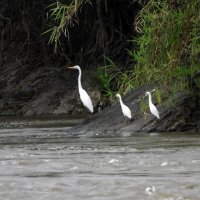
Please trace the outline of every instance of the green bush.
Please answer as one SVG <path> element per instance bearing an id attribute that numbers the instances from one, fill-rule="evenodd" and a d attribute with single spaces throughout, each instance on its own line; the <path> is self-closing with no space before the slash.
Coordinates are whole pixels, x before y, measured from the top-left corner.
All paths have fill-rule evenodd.
<path id="1" fill-rule="evenodd" d="M 137 63 L 133 70 L 134 77 L 133 84 L 136 87 L 150 83 L 156 83 L 165 91 L 167 96 L 169 97 L 181 91 L 189 91 L 192 76 L 200 69 L 199 59 L 200 55 L 200 20 L 199 16 L 200 10 L 200 4 L 198 0 L 184 1 L 175 1 L 177 4 L 170 3 L 166 0 L 161 1 L 151 0 L 143 7 L 137 18 L 136 27 L 140 35 L 134 41 L 138 46 L 138 51 L 128 51 L 132 58 Z"/>

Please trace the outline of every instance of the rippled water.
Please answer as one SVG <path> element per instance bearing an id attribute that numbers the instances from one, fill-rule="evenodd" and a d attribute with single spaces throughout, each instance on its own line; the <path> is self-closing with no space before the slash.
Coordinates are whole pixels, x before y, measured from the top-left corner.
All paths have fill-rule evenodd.
<path id="1" fill-rule="evenodd" d="M 137 200 L 141 199 L 164 200 L 200 200 L 200 134 L 188 133 L 163 133 L 139 134 L 125 137 L 120 135 L 109 137 L 90 136 L 70 137 L 65 134 L 70 125 L 78 121 L 62 119 L 56 120 L 52 119 L 44 120 L 41 126 L 40 120 L 14 120 L 2 119 L 0 125 L 0 199 L 5 200 L 9 199 L 20 200 L 24 199 L 33 200 L 106 200 Z"/>

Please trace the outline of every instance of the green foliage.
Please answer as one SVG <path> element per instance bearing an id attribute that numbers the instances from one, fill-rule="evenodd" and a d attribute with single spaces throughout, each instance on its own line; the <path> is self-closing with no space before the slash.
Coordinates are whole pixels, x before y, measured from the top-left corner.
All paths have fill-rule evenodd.
<path id="1" fill-rule="evenodd" d="M 124 94 L 128 91 L 133 88 L 132 82 L 131 79 L 132 76 L 131 71 L 124 71 L 126 72 L 121 71 L 111 59 L 107 58 L 104 60 L 106 61 L 105 66 L 101 67 L 98 68 L 97 73 L 97 78 L 99 81 L 100 86 L 103 94 L 105 97 L 106 98 L 112 101 L 113 100 L 116 93 Z"/>
<path id="2" fill-rule="evenodd" d="M 139 14 L 137 18 L 136 28 L 140 34 L 134 41 L 138 46 L 138 51 L 129 51 L 130 55 L 137 63 L 133 70 L 134 77 L 133 84 L 136 87 L 154 82 L 158 83 L 163 90 L 165 90 L 168 97 L 172 96 L 180 91 L 188 91 L 190 84 L 191 78 L 200 68 L 199 62 L 200 50 L 200 20 L 199 16 L 200 10 L 200 5 L 198 0 L 184 1 L 176 1 L 177 5 L 175 8 L 166 0 L 162 1 L 150 0 L 144 7 Z"/>
<path id="3" fill-rule="evenodd" d="M 49 42 L 50 44 L 54 44 L 54 49 L 56 53 L 58 45 L 60 42 L 59 40 L 62 33 L 63 34 L 67 37 L 69 38 L 69 36 L 68 27 L 74 24 L 74 22 L 78 23 L 76 19 L 76 16 L 79 9 L 82 5 L 86 3 L 90 3 L 90 0 L 69 0 L 66 5 L 61 3 L 57 0 L 57 1 L 48 6 L 50 17 L 50 22 L 52 22 L 47 25 L 49 28 L 42 34 L 50 34 L 49 38 Z"/>

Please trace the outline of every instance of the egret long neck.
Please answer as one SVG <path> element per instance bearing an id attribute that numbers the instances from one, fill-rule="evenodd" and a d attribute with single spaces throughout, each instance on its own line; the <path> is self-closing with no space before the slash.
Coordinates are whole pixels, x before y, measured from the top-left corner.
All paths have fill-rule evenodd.
<path id="1" fill-rule="evenodd" d="M 78 88 L 81 89 L 82 89 L 81 78 L 81 74 L 82 74 L 80 69 L 77 70 L 79 70 L 78 83 Z"/>
<path id="2" fill-rule="evenodd" d="M 152 104 L 152 97 L 150 92 L 149 95 L 149 104 Z"/>
<path id="3" fill-rule="evenodd" d="M 120 104 L 122 107 L 123 103 L 120 95 L 119 97 Z"/>

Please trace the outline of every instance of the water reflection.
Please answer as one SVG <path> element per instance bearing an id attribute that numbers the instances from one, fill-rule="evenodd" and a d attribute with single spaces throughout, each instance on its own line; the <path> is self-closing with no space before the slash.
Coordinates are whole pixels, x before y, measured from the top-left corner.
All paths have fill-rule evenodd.
<path id="1" fill-rule="evenodd" d="M 125 200 L 136 199 L 180 200 L 187 199 L 196 200 L 200 198 L 200 157 L 200 138 L 199 134 L 167 133 L 141 134 L 132 134 L 127 137 L 116 135 L 111 137 L 89 136 L 74 137 L 66 135 L 66 131 L 70 126 L 57 126 L 53 127 L 43 123 L 43 128 L 35 126 L 31 127 L 27 126 L 20 127 L 0 128 L 0 195 L 1 199 L 15 199 L 19 200 L 24 199 L 42 199 L 54 200 L 58 199 L 81 200 L 87 199 L 116 200 L 121 199 Z"/>

